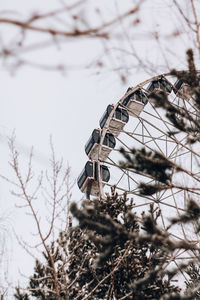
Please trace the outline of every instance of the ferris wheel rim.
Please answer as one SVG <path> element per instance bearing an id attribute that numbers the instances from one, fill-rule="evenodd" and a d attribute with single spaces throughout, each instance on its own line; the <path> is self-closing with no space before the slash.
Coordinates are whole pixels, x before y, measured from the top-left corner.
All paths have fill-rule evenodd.
<path id="1" fill-rule="evenodd" d="M 98 155 L 97 159 L 98 169 L 98 178 L 99 194 L 99 198 L 101 199 L 105 199 L 105 197 L 103 189 L 103 184 L 101 174 L 101 170 L 100 166 L 101 160 L 100 160 L 103 144 L 104 139 L 107 131 L 108 132 L 109 131 L 110 123 L 115 112 L 117 107 L 119 106 L 123 107 L 128 111 L 130 110 L 122 104 L 123 100 L 137 90 L 142 88 L 146 85 L 153 81 L 155 81 L 159 79 L 164 78 L 168 76 L 174 76 L 169 72 L 165 73 L 154 76 L 140 83 L 133 87 L 127 92 L 126 92 L 124 96 L 119 99 L 113 106 L 113 108 L 106 121 L 101 131 L 100 138 L 100 140 L 98 148 Z M 173 141 L 176 143 L 180 144 L 180 143 L 176 137 L 170 137 L 175 140 Z M 182 70 L 178 72 L 190 72 L 187 70 Z M 171 82 L 167 80 L 172 86 L 174 85 Z M 196 72 L 200 74 L 200 70 L 196 70 L 198 71 Z M 188 151 L 191 151 L 190 147 L 189 149 L 188 147 Z M 141 117 L 137 116 L 138 120 L 139 119 Z M 200 156 L 199 154 L 196 153 L 194 154 Z"/>

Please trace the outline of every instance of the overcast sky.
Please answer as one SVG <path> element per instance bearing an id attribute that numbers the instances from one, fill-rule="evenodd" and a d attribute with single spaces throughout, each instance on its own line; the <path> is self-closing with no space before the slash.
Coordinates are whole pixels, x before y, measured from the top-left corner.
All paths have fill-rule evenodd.
<path id="1" fill-rule="evenodd" d="M 107 56 L 105 52 L 104 43 L 99 39 L 72 39 L 59 45 L 35 51 L 28 51 L 23 57 L 29 61 L 52 66 L 63 63 L 68 66 L 65 73 L 37 68 L 29 66 L 23 66 L 16 70 L 8 71 L 8 67 L 13 60 L 2 61 L 0 68 L 0 130 L 1 154 L 0 158 L 1 174 L 11 175 L 8 165 L 9 156 L 6 138 L 15 130 L 16 140 L 18 148 L 24 158 L 28 156 L 29 147 L 34 146 L 35 156 L 34 161 L 37 169 L 42 168 L 47 168 L 50 153 L 49 138 L 52 134 L 56 155 L 64 158 L 65 164 L 69 163 L 72 169 L 72 175 L 74 179 L 78 176 L 87 160 L 84 150 L 84 146 L 94 128 L 99 127 L 98 122 L 108 104 L 117 102 L 124 94 L 128 86 L 133 86 L 153 75 L 153 70 L 148 74 L 141 68 L 137 70 L 133 68 L 128 70 L 127 82 L 123 85 L 120 79 L 121 70 L 117 68 L 124 65 L 135 66 L 137 62 L 131 58 L 129 54 L 118 51 Z M 160 44 L 155 42 L 150 33 L 154 31 L 161 33 L 163 37 L 176 30 L 182 28 L 181 19 L 174 10 L 172 14 L 171 1 L 148 1 L 142 8 L 138 16 L 141 20 L 141 24 L 135 32 L 135 41 L 133 35 L 130 36 L 132 45 L 143 61 L 148 60 L 155 65 L 162 66 L 157 72 L 168 72 L 168 67 L 174 67 L 185 68 L 185 50 L 191 45 L 188 35 L 182 32 L 177 39 L 173 38 L 167 39 L 162 38 Z M 33 12 L 44 12 L 62 6 L 56 1 L 48 1 L 3 0 L 1 4 L 1 11 L 10 11 L 9 16 L 23 18 Z M 10 186 L 1 181 L 0 205 L 2 211 L 9 215 L 8 223 L 15 227 L 19 234 L 29 238 L 32 222 L 29 229 L 23 231 L 24 225 L 23 213 L 19 213 L 14 207 L 15 199 L 9 193 Z M 34 263 L 17 244 L 12 234 L 9 240 L 10 245 L 9 254 L 9 268 L 19 275 L 18 271 L 28 274 Z M 97 1 L 98 6 L 100 2 L 106 19 L 126 10 L 133 1 L 121 1 L 113 1 L 109 6 L 106 1 Z M 17 31 L 11 26 L 0 25 L 0 40 L 6 47 L 14 40 Z M 132 50 L 126 37 L 121 35 L 118 40 L 112 41 L 109 48 L 119 47 L 121 43 L 128 51 Z M 48 36 L 28 33 L 27 38 L 29 44 L 38 40 L 42 42 L 48 40 Z M 72 198 L 77 202 L 83 196 L 75 185 Z M 103 57 L 106 66 L 101 69 L 95 67 L 95 62 Z M 116 29 L 116 36 L 123 33 L 123 26 Z M 91 13 L 91 22 L 97 22 Z M 167 46 L 167 61 L 164 54 Z M 88 1 L 88 10 L 92 2 Z M 18 11 L 17 16 L 11 11 Z M 118 8 L 115 3 L 120 4 Z"/>

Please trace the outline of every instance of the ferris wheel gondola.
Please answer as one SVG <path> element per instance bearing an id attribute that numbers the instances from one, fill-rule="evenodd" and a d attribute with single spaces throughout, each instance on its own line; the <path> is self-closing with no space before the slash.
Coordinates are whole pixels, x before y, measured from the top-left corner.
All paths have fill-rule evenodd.
<path id="1" fill-rule="evenodd" d="M 127 110 L 123 108 L 119 105 L 115 108 L 114 105 L 108 105 L 108 106 L 99 123 L 102 130 L 107 124 L 107 122 L 112 112 L 112 116 L 110 120 L 109 121 L 109 130 L 114 136 L 118 136 L 123 128 L 129 120 L 129 115 Z"/>
<path id="2" fill-rule="evenodd" d="M 190 99 L 192 95 L 190 86 L 182 81 L 183 80 L 179 79 L 175 82 L 173 90 L 175 94 L 180 98 L 189 100 Z"/>
<path id="3" fill-rule="evenodd" d="M 85 165 L 85 166 L 83 170 L 77 180 L 78 186 L 83 193 L 88 194 L 94 196 L 98 196 L 99 194 L 99 187 L 98 182 L 99 178 L 98 171 L 98 165 L 96 161 L 88 161 Z M 101 180 L 103 185 L 109 181 L 110 177 L 110 173 L 106 165 L 100 165 L 100 181 Z"/>
<path id="4" fill-rule="evenodd" d="M 129 115 L 133 117 L 138 117 L 142 111 L 144 107 L 148 102 L 148 94 L 141 89 L 137 89 L 130 94 L 122 101 L 122 105 L 124 105 L 128 110 Z M 132 89 L 128 88 L 127 92 L 128 92 Z"/>
<path id="5" fill-rule="evenodd" d="M 161 77 L 151 81 L 149 84 L 148 88 L 147 86 L 147 91 L 150 92 L 163 91 L 169 95 L 172 92 L 173 88 L 172 84 L 170 84 L 170 82 L 163 76 L 161 76 Z"/>
<path id="6" fill-rule="evenodd" d="M 114 135 L 111 133 L 107 132 L 105 135 L 102 146 L 101 153 L 99 153 L 98 148 L 99 150 L 99 146 L 101 135 L 101 130 L 99 129 L 94 129 L 88 141 L 85 146 L 85 150 L 86 154 L 89 158 L 93 160 L 97 160 L 98 158 L 101 160 L 106 160 L 106 159 L 110 153 L 114 148 L 116 144 L 116 141 Z"/>

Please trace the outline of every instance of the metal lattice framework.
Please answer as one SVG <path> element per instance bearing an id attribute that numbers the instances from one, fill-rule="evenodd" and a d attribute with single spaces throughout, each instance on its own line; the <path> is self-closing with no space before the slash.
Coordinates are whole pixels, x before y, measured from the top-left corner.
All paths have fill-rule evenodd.
<path id="1" fill-rule="evenodd" d="M 99 197 L 104 198 L 107 191 L 109 192 L 110 187 L 114 186 L 119 195 L 125 193 L 129 196 L 133 197 L 137 213 L 144 211 L 149 204 L 154 203 L 161 210 L 160 225 L 165 231 L 169 224 L 169 218 L 178 216 L 185 211 L 189 197 L 197 199 L 200 194 L 196 188 L 200 181 L 199 167 L 200 159 L 200 152 L 197 143 L 193 145 L 187 145 L 187 133 L 181 133 L 177 135 L 168 135 L 168 132 L 177 130 L 165 116 L 165 112 L 160 109 L 156 109 L 150 98 L 139 116 L 130 117 L 129 121 L 118 137 L 116 137 L 117 142 L 116 146 L 105 161 L 98 159 Z M 144 175 L 139 173 L 135 173 L 131 170 L 120 167 L 119 161 L 122 157 L 119 153 L 119 148 L 122 146 L 129 154 L 132 147 L 137 148 L 145 147 L 148 150 L 159 152 L 166 156 L 169 160 L 183 168 L 184 172 L 180 173 L 174 174 L 173 179 L 174 184 L 181 188 L 173 188 L 159 192 L 151 196 L 146 197 L 139 195 L 137 186 L 141 182 L 152 183 L 153 179 Z M 120 104 L 123 108 L 122 102 L 126 97 L 138 89 L 145 91 L 149 83 L 162 77 L 166 79 L 173 87 L 175 82 L 174 78 L 168 74 L 163 74 L 151 78 L 132 88 L 115 104 L 101 132 L 101 137 L 98 152 L 98 157 L 101 157 L 102 146 L 106 132 L 112 132 L 111 121 L 116 109 Z M 179 240 L 186 240 L 195 243 L 199 243 L 199 235 L 195 234 L 195 225 L 176 225 L 170 233 L 172 238 Z M 196 117 L 198 113 L 195 108 L 192 97 L 184 91 L 177 93 L 171 92 L 167 98 L 175 105 L 184 107 L 192 115 Z M 169 258 L 168 264 L 174 262 L 178 267 L 178 261 L 185 259 L 191 259 L 198 255 L 195 251 L 177 250 L 173 257 Z M 101 181 L 100 168 L 101 162 L 109 167 L 111 177 L 109 182 L 104 186 Z"/>

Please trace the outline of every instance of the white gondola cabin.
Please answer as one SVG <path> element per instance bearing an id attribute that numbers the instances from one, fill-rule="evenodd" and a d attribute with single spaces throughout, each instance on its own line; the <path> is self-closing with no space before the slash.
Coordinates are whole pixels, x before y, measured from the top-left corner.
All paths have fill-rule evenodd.
<path id="1" fill-rule="evenodd" d="M 129 115 L 135 117 L 139 116 L 142 111 L 144 107 L 147 103 L 148 101 L 147 94 L 143 91 L 141 89 L 137 89 L 139 90 L 136 90 L 125 98 L 122 103 L 122 105 L 126 106 L 128 110 Z M 130 87 L 127 91 L 128 92 L 130 91 Z"/>
<path id="2" fill-rule="evenodd" d="M 98 174 L 98 163 L 95 161 L 88 161 L 85 165 L 85 166 L 83 170 L 78 178 L 77 183 L 80 190 L 88 196 L 90 195 L 97 196 L 99 195 L 99 191 Z M 110 177 L 110 173 L 106 165 L 100 165 L 101 175 L 102 182 L 103 186 L 109 181 Z"/>
<path id="3" fill-rule="evenodd" d="M 114 135 L 111 133 L 106 133 L 104 138 L 100 154 L 99 151 L 99 145 L 101 137 L 101 130 L 99 129 L 94 129 L 88 141 L 85 146 L 85 151 L 89 158 L 93 160 L 97 160 L 98 158 L 102 160 L 106 160 L 109 154 L 114 148 L 116 144 L 116 141 Z"/>
<path id="4" fill-rule="evenodd" d="M 181 79 L 179 79 L 175 82 L 174 87 L 174 89 L 173 90 L 176 95 L 180 98 L 189 100 L 191 98 L 192 94 L 191 88 L 188 84 L 184 83 Z"/>
<path id="5" fill-rule="evenodd" d="M 123 107 L 118 106 L 115 111 L 110 122 L 109 126 L 109 130 L 114 136 L 118 136 L 120 133 L 120 132 L 128 121 L 129 119 L 129 115 L 126 109 L 121 108 Z M 103 128 L 108 118 L 114 107 L 113 105 L 108 105 L 108 106 L 105 112 L 100 120 L 100 127 Z"/>
<path id="6" fill-rule="evenodd" d="M 149 86 L 147 88 L 147 92 L 151 93 L 152 92 L 160 91 L 164 91 L 165 93 L 170 94 L 172 90 L 172 86 L 166 79 L 162 77 L 162 78 L 157 79 L 150 82 Z"/>

